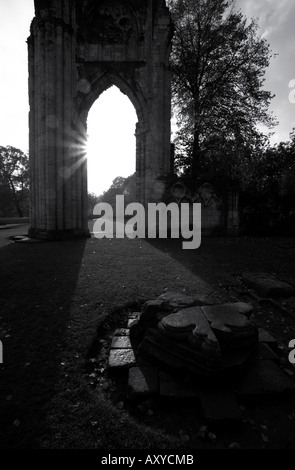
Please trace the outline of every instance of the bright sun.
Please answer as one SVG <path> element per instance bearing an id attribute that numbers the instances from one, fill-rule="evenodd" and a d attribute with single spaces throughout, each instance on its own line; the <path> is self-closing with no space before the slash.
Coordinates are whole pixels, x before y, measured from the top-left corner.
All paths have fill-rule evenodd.
<path id="1" fill-rule="evenodd" d="M 125 95 L 121 93 L 117 87 L 113 86 L 101 95 L 90 110 L 87 123 L 88 127 L 87 157 L 88 169 L 88 192 L 92 192 L 98 195 L 107 190 L 115 177 L 120 176 L 127 177 L 135 172 L 135 128 L 137 120 L 137 116 L 134 108 L 131 102 Z"/>

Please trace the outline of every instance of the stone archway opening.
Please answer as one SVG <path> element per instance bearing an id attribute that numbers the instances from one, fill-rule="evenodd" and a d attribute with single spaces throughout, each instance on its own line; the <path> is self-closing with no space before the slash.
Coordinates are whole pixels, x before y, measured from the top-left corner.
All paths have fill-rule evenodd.
<path id="1" fill-rule="evenodd" d="M 58 239 L 88 236 L 87 170 L 86 153 L 87 129 L 87 117 L 90 109 L 101 93 L 114 84 L 129 98 L 135 109 L 137 115 L 136 136 L 136 156 L 137 200 L 144 205 L 161 200 L 162 192 L 157 190 L 159 184 L 171 171 L 170 119 L 171 115 L 171 81 L 169 65 L 173 27 L 168 7 L 165 0 L 35 0 L 35 16 L 31 25 L 31 33 L 28 39 L 29 60 L 30 144 L 31 190 L 31 224 L 29 235 L 34 238 Z"/>
<path id="2" fill-rule="evenodd" d="M 87 145 L 86 143 L 87 154 L 88 193 L 93 193 L 98 196 L 109 189 L 115 177 L 121 177 L 125 178 L 135 173 L 136 169 L 136 140 L 135 135 L 138 118 L 134 107 L 128 97 L 122 93 L 117 87 L 113 85 L 99 96 L 90 109 L 87 118 Z"/>

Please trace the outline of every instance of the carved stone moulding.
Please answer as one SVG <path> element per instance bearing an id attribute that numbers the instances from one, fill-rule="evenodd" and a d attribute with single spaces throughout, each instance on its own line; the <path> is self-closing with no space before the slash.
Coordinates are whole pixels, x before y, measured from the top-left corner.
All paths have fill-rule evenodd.
<path id="1" fill-rule="evenodd" d="M 95 4 L 90 10 L 87 16 L 85 31 L 86 40 L 91 43 L 110 44 L 126 44 L 131 39 L 137 40 L 138 36 L 138 27 L 135 16 L 131 10 L 125 5 L 116 1 L 107 1 L 109 2 Z"/>
<path id="2" fill-rule="evenodd" d="M 169 314 L 162 309 L 166 306 L 158 301 L 152 305 L 150 301 L 148 307 L 143 310 L 137 328 L 145 328 L 138 350 L 139 355 L 147 356 L 151 360 L 161 364 L 180 374 L 185 373 L 210 377 L 221 377 L 243 369 L 256 357 L 258 345 L 258 329 L 247 319 L 252 310 L 252 305 L 241 302 L 217 305 L 198 306 L 194 305 Z M 153 322 L 149 321 L 154 317 Z"/>

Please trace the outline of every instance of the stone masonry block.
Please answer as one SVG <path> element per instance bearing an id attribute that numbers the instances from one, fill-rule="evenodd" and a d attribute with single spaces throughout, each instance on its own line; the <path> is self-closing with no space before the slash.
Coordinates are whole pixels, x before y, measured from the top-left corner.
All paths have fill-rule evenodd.
<path id="1" fill-rule="evenodd" d="M 136 362 L 133 350 L 131 349 L 111 349 L 109 357 L 109 368 L 114 370 L 114 369 L 118 370 L 119 369 L 128 369 L 135 366 Z"/>
<path id="2" fill-rule="evenodd" d="M 158 389 L 158 379 L 157 372 L 154 368 L 150 367 L 150 368 L 145 367 L 145 368 L 134 367 L 129 370 L 128 385 L 128 398 L 143 398 L 148 395 L 155 394 Z"/>
<path id="3" fill-rule="evenodd" d="M 111 346 L 112 349 L 132 349 L 132 348 L 129 336 L 114 336 Z"/>

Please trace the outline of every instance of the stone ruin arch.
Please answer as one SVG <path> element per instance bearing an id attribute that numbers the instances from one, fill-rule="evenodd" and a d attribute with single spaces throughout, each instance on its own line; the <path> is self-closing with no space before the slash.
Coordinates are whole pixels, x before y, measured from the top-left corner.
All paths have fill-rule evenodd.
<path id="1" fill-rule="evenodd" d="M 164 0 L 35 0 L 35 13 L 28 42 L 29 58 L 29 71 L 31 199 L 31 218 L 30 237 L 51 239 L 88 236 L 87 205 L 87 163 L 86 158 L 87 118 L 90 108 L 103 91 L 115 84 L 130 100 L 137 112 L 136 143 L 137 200 L 145 205 L 160 200 L 164 190 L 163 179 L 171 170 L 170 120 L 171 116 L 171 91 L 170 74 L 168 66 L 173 28 L 169 11 Z"/>

